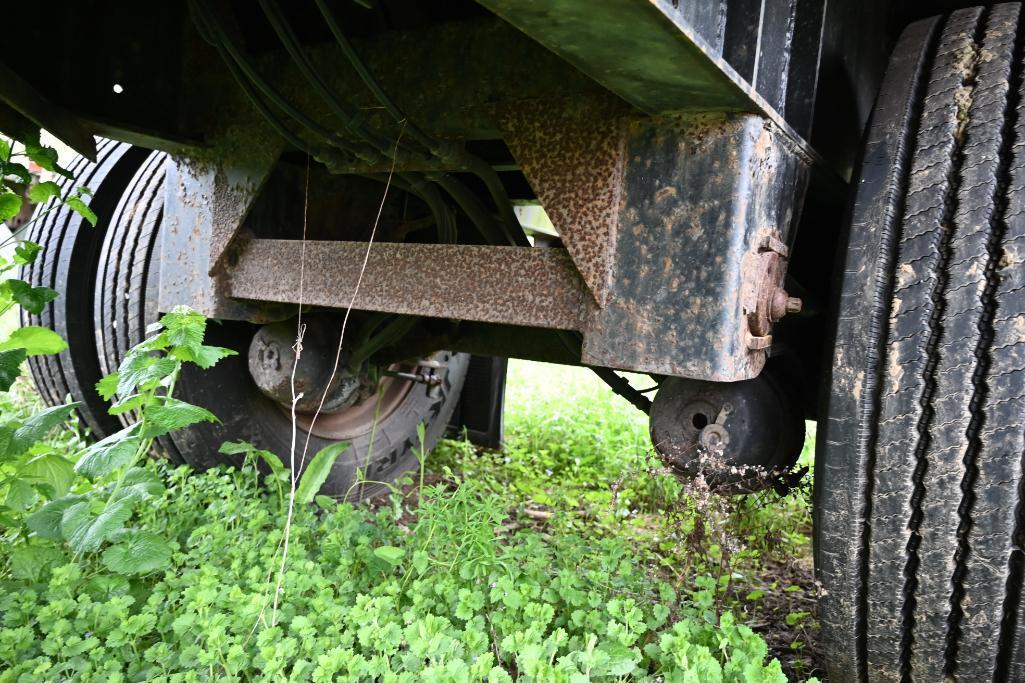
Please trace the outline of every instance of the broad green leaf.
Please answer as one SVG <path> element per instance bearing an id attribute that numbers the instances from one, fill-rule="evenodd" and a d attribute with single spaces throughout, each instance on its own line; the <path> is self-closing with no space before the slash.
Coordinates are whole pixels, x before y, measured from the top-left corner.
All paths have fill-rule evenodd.
<path id="1" fill-rule="evenodd" d="M 4 392 L 9 391 L 11 387 L 21 372 L 21 366 L 27 356 L 25 349 L 15 349 L 13 350 L 0 352 L 0 392 Z"/>
<path id="2" fill-rule="evenodd" d="M 383 560 L 394 567 L 400 565 L 405 554 L 405 550 L 401 548 L 393 546 L 379 546 L 373 550 L 375 556 Z"/>
<path id="3" fill-rule="evenodd" d="M 61 190 L 57 183 L 50 181 L 44 181 L 31 186 L 29 190 L 29 200 L 33 203 L 42 203 L 48 201 L 51 197 L 60 197 Z"/>
<path id="4" fill-rule="evenodd" d="M 23 201 L 22 197 L 0 185 L 0 189 L 0 203 L 0 221 L 5 221 L 15 217 L 20 213 Z"/>
<path id="5" fill-rule="evenodd" d="M 607 676 L 615 677 L 628 675 L 634 672 L 637 662 L 642 658 L 638 650 L 613 641 L 604 643 L 598 648 L 609 657 L 601 673 Z"/>
<path id="6" fill-rule="evenodd" d="M 103 477 L 124 466 L 132 463 L 142 440 L 136 433 L 138 428 L 133 424 L 89 446 L 84 452 L 76 464 L 75 471 L 91 479 Z"/>
<path id="7" fill-rule="evenodd" d="M 57 298 L 59 292 L 47 287 L 34 287 L 23 281 L 16 279 L 9 279 L 4 282 L 4 286 L 10 293 L 12 299 L 30 313 L 37 315 L 41 313 L 47 303 Z"/>
<path id="8" fill-rule="evenodd" d="M 28 241 L 23 241 L 15 247 L 15 255 L 14 262 L 19 265 L 27 265 L 35 261 L 36 257 L 42 248 L 39 244 Z"/>
<path id="9" fill-rule="evenodd" d="M 180 306 L 175 308 L 160 319 L 160 323 L 164 327 L 164 331 L 160 336 L 164 338 L 168 346 L 195 349 L 202 346 L 207 321 L 203 315 L 184 306 Z"/>
<path id="10" fill-rule="evenodd" d="M 226 357 L 237 355 L 237 351 L 221 347 L 201 345 L 193 347 L 180 346 L 173 349 L 172 355 L 180 360 L 192 362 L 203 369 L 208 369 L 214 366 L 220 360 Z"/>
<path id="11" fill-rule="evenodd" d="M 135 350 L 127 354 L 120 364 L 117 374 L 118 378 L 117 396 L 129 396 L 134 393 L 140 388 L 144 389 L 168 376 L 178 368 L 178 361 L 171 358 L 159 358 L 148 353 Z"/>
<path id="12" fill-rule="evenodd" d="M 139 436 L 131 436 L 111 443 L 101 448 L 90 447 L 76 465 L 76 472 L 91 479 L 101 478 L 134 462 L 142 441 Z"/>
<path id="13" fill-rule="evenodd" d="M 83 200 L 77 197 L 70 197 L 65 202 L 66 205 L 74 211 L 79 214 L 94 227 L 96 226 L 98 219 L 96 215 Z"/>
<path id="14" fill-rule="evenodd" d="M 0 344 L 0 351 L 15 349 L 24 349 L 29 356 L 55 354 L 67 349 L 67 343 L 58 335 L 48 328 L 35 326 L 20 327 L 13 331 L 8 339 Z"/>
<path id="15" fill-rule="evenodd" d="M 54 171 L 59 158 L 57 150 L 51 147 L 42 146 L 38 141 L 24 140 L 24 153 L 35 163 L 45 170 Z"/>
<path id="16" fill-rule="evenodd" d="M 67 420 L 68 417 L 80 403 L 72 403 L 45 409 L 25 419 L 15 431 L 7 451 L 13 454 L 20 454 L 47 435 L 50 431 Z"/>
<path id="17" fill-rule="evenodd" d="M 90 579 L 84 587 L 85 592 L 96 602 L 107 602 L 112 598 L 127 594 L 131 587 L 130 583 L 125 577 L 117 575 L 107 575 L 101 574 Z"/>
<path id="18" fill-rule="evenodd" d="M 65 562 L 67 558 L 63 551 L 53 546 L 34 543 L 25 543 L 15 547 L 11 552 L 10 565 L 12 575 L 16 578 L 32 582 L 42 581 L 48 570 Z"/>
<path id="19" fill-rule="evenodd" d="M 223 442 L 217 452 L 228 455 L 247 455 L 253 453 L 257 450 L 255 446 L 245 441 L 241 441 L 234 442 Z"/>
<path id="20" fill-rule="evenodd" d="M 105 376 L 98 381 L 95 388 L 99 394 L 105 401 L 109 401 L 116 395 L 119 382 L 119 373 L 115 372 Z"/>
<path id="21" fill-rule="evenodd" d="M 322 509 L 329 511 L 336 509 L 339 503 L 336 499 L 323 495 L 316 495 L 313 501 Z"/>
<path id="22" fill-rule="evenodd" d="M 11 442 L 14 436 L 15 431 L 21 424 L 16 421 L 12 421 L 0 424 L 0 462 L 11 459 L 21 454 L 11 450 Z"/>
<path id="23" fill-rule="evenodd" d="M 34 532 L 41 537 L 60 541 L 63 537 L 61 530 L 61 522 L 64 511 L 71 506 L 81 501 L 84 497 L 77 495 L 62 498 L 49 502 L 40 509 L 26 518 L 26 525 Z"/>
<path id="24" fill-rule="evenodd" d="M 119 537 L 117 543 L 104 551 L 102 558 L 103 564 L 112 572 L 125 575 L 143 574 L 165 568 L 170 565 L 171 549 L 164 539 L 154 533 L 132 530 Z"/>
<path id="25" fill-rule="evenodd" d="M 54 452 L 45 452 L 34 455 L 30 455 L 27 461 L 20 468 L 20 472 L 23 477 L 29 478 L 35 482 L 45 483 L 52 487 L 54 497 L 59 497 L 66 494 L 74 480 L 75 475 L 72 463 Z"/>
<path id="26" fill-rule="evenodd" d="M 129 499 L 119 499 L 104 507 L 98 514 L 93 512 L 88 501 L 83 501 L 73 504 L 64 511 L 61 523 L 62 533 L 72 550 L 77 553 L 96 551 L 104 541 L 109 539 L 122 530 L 124 523 L 131 517 L 133 500 Z"/>
<path id="27" fill-rule="evenodd" d="M 121 479 L 121 486 L 113 500 L 123 500 L 141 501 L 162 495 L 165 489 L 158 476 L 149 469 L 138 467 L 133 467 L 126 471 Z"/>
<path id="28" fill-rule="evenodd" d="M 418 574 L 423 574 L 429 566 L 429 556 L 424 550 L 418 550 L 413 552 L 411 564 Z"/>
<path id="29" fill-rule="evenodd" d="M 300 477 L 299 483 L 296 492 L 296 500 L 303 504 L 311 503 L 328 477 L 333 466 L 339 455 L 349 447 L 349 442 L 336 442 L 320 450 L 313 458 Z"/>
<path id="30" fill-rule="evenodd" d="M 249 455 L 257 457 L 264 461 L 275 477 L 286 480 L 288 471 L 281 460 L 275 453 L 265 450 L 259 449 L 247 442 L 243 441 L 236 442 L 223 442 L 218 452 L 229 455 Z"/>
<path id="31" fill-rule="evenodd" d="M 0 162 L 6 162 L 10 159 L 12 151 L 11 147 L 8 141 L 1 137 L 0 138 Z"/>
<path id="32" fill-rule="evenodd" d="M 212 413 L 204 408 L 170 397 L 165 397 L 162 404 L 146 406 L 143 410 L 143 437 L 152 438 L 166 434 L 200 422 L 219 422 L 218 418 Z"/>
<path id="33" fill-rule="evenodd" d="M 30 184 L 33 179 L 32 175 L 29 171 L 23 164 L 15 162 L 9 162 L 3 165 L 3 170 L 6 175 L 12 175 L 17 177 L 20 182 L 26 185 Z"/>
<path id="34" fill-rule="evenodd" d="M 35 163 L 45 170 L 59 173 L 69 178 L 74 178 L 72 173 L 58 165 L 58 154 L 56 150 L 50 147 L 46 147 L 36 143 L 25 141 L 25 154 Z"/>
<path id="35" fill-rule="evenodd" d="M 20 478 L 15 478 L 7 480 L 7 491 L 4 502 L 5 505 L 13 510 L 20 511 L 24 511 L 31 507 L 38 499 L 39 495 L 30 483 Z"/>
<path id="36" fill-rule="evenodd" d="M 108 414 L 116 416 L 134 410 L 146 404 L 149 399 L 148 395 L 136 394 L 120 400 L 108 409 Z"/>

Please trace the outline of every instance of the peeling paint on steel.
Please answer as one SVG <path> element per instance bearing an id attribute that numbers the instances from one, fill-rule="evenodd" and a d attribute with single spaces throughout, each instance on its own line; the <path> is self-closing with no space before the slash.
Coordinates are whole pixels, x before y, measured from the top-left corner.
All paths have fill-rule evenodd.
<path id="1" fill-rule="evenodd" d="M 803 194 L 809 161 L 793 151 L 782 132 L 767 120 L 754 115 L 703 115 L 634 123 L 630 131 L 617 238 L 616 277 L 606 306 L 595 312 L 585 328 L 583 358 L 585 363 L 717 381 L 735 381 L 756 376 L 764 365 L 768 344 L 751 343 L 748 316 L 758 308 L 764 268 L 758 268 L 760 246 L 771 236 L 785 242 Z"/>

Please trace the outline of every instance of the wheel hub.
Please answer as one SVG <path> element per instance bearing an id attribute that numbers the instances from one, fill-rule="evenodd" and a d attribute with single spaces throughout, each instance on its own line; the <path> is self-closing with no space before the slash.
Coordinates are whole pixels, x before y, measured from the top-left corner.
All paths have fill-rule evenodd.
<path id="1" fill-rule="evenodd" d="M 248 356 L 249 371 L 257 387 L 267 397 L 285 406 L 292 406 L 294 382 L 295 410 L 301 413 L 316 412 L 323 396 L 322 413 L 334 413 L 357 404 L 369 380 L 362 368 L 359 372 L 353 372 L 347 365 L 347 354 L 343 353 L 339 361 L 337 371 L 332 373 L 336 351 L 331 342 L 331 328 L 320 318 L 306 322 L 297 364 L 296 327 L 290 323 L 275 323 L 262 326 L 254 336 L 250 344 Z"/>

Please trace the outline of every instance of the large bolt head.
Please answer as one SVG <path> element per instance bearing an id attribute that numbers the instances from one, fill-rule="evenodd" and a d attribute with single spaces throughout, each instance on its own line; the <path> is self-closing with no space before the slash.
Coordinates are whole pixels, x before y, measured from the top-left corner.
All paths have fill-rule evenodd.
<path id="1" fill-rule="evenodd" d="M 699 442 L 709 453 L 720 456 L 729 444 L 730 440 L 729 432 L 721 425 L 712 423 L 708 425 L 700 431 Z"/>
<path id="2" fill-rule="evenodd" d="M 791 297 L 783 288 L 779 287 L 774 290 L 771 300 L 770 307 L 770 318 L 773 322 L 777 322 L 782 319 L 785 315 L 790 314 L 799 313 L 802 309 L 802 300 L 796 297 Z"/>

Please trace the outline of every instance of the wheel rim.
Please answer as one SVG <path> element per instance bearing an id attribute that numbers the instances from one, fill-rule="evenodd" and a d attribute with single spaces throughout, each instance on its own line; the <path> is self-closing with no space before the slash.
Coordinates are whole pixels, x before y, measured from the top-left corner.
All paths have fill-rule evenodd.
<path id="1" fill-rule="evenodd" d="M 296 413 L 296 425 L 304 431 L 322 438 L 340 440 L 350 439 L 371 433 L 375 425 L 386 419 L 397 411 L 411 389 L 411 383 L 405 380 L 386 377 L 381 380 L 375 393 L 350 407 L 331 413 L 322 413 L 315 418 L 315 413 Z M 283 412 L 290 417 L 290 410 L 285 406 L 280 406 Z"/>

